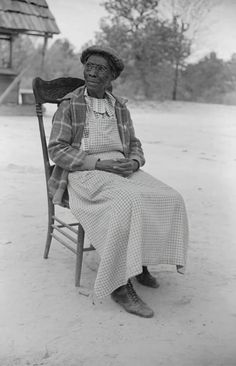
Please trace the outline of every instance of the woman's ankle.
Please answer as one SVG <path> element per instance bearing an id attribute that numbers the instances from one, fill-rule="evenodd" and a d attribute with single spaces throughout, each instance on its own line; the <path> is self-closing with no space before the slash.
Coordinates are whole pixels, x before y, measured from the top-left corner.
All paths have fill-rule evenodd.
<path id="1" fill-rule="evenodd" d="M 149 273 L 147 266 L 142 266 L 142 270 L 144 274 L 147 273 Z"/>

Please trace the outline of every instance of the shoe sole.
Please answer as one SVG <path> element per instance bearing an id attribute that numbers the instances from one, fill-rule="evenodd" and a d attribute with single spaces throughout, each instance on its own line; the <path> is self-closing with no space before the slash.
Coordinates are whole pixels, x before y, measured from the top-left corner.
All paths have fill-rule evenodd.
<path id="1" fill-rule="evenodd" d="M 140 279 L 136 277 L 137 282 L 146 287 L 158 289 L 157 288 L 161 287 L 160 286 L 160 285 L 157 281 L 155 285 L 151 285 L 151 284 L 141 280 Z"/>
<path id="2" fill-rule="evenodd" d="M 140 317 L 147 318 L 152 318 L 154 315 L 154 313 L 151 308 L 150 310 L 153 312 L 149 314 L 145 315 L 141 313 L 138 313 L 138 312 L 127 309 L 124 304 L 117 299 L 115 298 L 111 295 L 111 297 L 113 300 L 114 301 L 122 307 L 127 312 L 131 314 L 136 315 Z"/>

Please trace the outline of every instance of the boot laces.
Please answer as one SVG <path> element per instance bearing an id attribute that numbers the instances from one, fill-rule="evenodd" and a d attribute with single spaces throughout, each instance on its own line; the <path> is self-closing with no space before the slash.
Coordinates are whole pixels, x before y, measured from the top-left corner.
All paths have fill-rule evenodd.
<path id="1" fill-rule="evenodd" d="M 132 284 L 130 280 L 128 280 L 127 285 L 127 291 L 129 295 L 134 302 L 138 303 L 140 300 L 137 294 L 134 289 Z"/>

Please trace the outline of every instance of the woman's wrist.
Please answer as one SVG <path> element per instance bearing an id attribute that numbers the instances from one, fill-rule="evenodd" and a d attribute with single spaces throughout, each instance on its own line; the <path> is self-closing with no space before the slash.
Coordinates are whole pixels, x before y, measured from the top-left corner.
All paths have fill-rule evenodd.
<path id="1" fill-rule="evenodd" d="M 102 160 L 98 159 L 96 162 L 95 166 L 95 170 L 99 170 L 100 166 L 100 161 Z"/>
<path id="2" fill-rule="evenodd" d="M 133 159 L 132 159 L 135 164 L 134 168 L 134 172 L 135 172 L 139 169 L 140 165 L 138 161 L 139 160 Z"/>

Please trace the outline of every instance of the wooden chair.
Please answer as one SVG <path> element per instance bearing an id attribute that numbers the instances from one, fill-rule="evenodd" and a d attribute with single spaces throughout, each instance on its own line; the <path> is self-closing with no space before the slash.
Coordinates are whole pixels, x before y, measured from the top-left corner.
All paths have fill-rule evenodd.
<path id="1" fill-rule="evenodd" d="M 93 246 L 84 248 L 84 230 L 81 224 L 77 222 L 73 223 L 67 223 L 59 217 L 55 215 L 56 208 L 49 194 L 48 183 L 53 167 L 49 160 L 43 114 L 43 104 L 48 103 L 59 104 L 62 97 L 84 84 L 84 80 L 77 78 L 67 77 L 63 77 L 48 81 L 43 80 L 38 77 L 33 80 L 33 89 L 36 106 L 36 113 L 38 120 L 43 156 L 47 192 L 48 210 L 48 228 L 45 248 L 44 253 L 44 258 L 47 259 L 49 252 L 52 238 L 53 238 L 76 255 L 75 286 L 80 286 L 80 281 L 83 256 L 83 252 L 87 251 L 94 250 Z M 63 206 L 68 209 L 69 207 L 69 201 L 63 202 Z"/>

